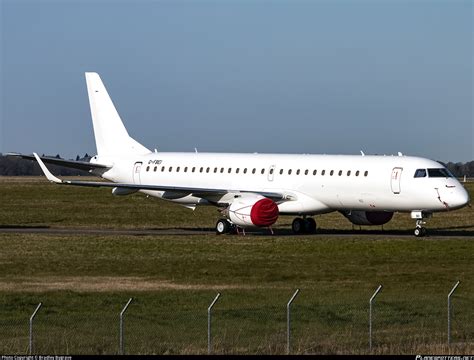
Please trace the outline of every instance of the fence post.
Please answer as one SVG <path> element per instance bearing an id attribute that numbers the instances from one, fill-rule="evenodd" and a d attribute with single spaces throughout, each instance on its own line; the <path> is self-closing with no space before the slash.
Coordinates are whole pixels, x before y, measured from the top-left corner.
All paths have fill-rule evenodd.
<path id="1" fill-rule="evenodd" d="M 219 298 L 221 294 L 219 292 L 208 308 L 208 354 L 211 354 L 211 311 L 213 307 Z"/>
<path id="2" fill-rule="evenodd" d="M 120 314 L 120 320 L 119 339 L 119 343 L 120 355 L 124 355 L 124 347 L 123 328 L 123 316 L 125 312 L 130 304 L 133 298 L 130 298 L 125 306 L 122 310 Z"/>
<path id="3" fill-rule="evenodd" d="M 372 350 L 372 305 L 374 300 L 377 295 L 381 290 L 382 289 L 382 285 L 379 285 L 379 286 L 375 292 L 372 296 L 369 301 L 369 348 L 371 352 Z"/>
<path id="4" fill-rule="evenodd" d="M 291 321 L 290 307 L 292 303 L 298 294 L 300 290 L 298 289 L 297 289 L 287 304 L 287 354 L 290 354 L 291 346 L 291 334 L 290 319 Z"/>
<path id="5" fill-rule="evenodd" d="M 29 355 L 32 355 L 33 351 L 33 322 L 34 318 L 42 305 L 41 301 L 37 306 L 33 314 L 31 315 L 29 325 Z"/>
<path id="6" fill-rule="evenodd" d="M 452 289 L 448 295 L 448 336 L 448 347 L 451 343 L 451 297 L 459 285 L 461 281 L 457 281 L 457 282 Z"/>

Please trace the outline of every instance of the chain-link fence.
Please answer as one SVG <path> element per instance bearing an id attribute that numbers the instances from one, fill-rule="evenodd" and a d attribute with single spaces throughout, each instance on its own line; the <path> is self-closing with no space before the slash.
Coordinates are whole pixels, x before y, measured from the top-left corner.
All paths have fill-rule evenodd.
<path id="1" fill-rule="evenodd" d="M 362 291 L 352 294 L 349 302 L 345 296 L 302 289 L 289 307 L 288 303 L 294 290 L 223 291 L 209 312 L 209 306 L 216 296 L 216 292 L 204 291 L 182 291 L 133 294 L 128 308 L 123 312 L 122 333 L 120 329 L 120 315 L 131 294 L 56 294 L 4 295 L 0 299 L 0 354 L 120 354 L 122 350 L 126 354 L 270 354 L 284 354 L 288 352 L 296 354 L 361 354 L 448 353 L 474 353 L 474 314 L 472 298 L 458 290 L 451 298 L 450 327 L 450 345 L 448 345 L 448 317 L 447 294 L 435 294 L 413 297 L 409 291 L 393 291 L 385 286 L 372 302 L 372 318 L 369 313 L 369 300 L 374 293 Z M 30 325 L 30 318 L 37 307 L 40 297 L 42 304 Z M 370 317 L 373 321 L 370 334 Z M 288 324 L 288 310 L 291 316 Z"/>

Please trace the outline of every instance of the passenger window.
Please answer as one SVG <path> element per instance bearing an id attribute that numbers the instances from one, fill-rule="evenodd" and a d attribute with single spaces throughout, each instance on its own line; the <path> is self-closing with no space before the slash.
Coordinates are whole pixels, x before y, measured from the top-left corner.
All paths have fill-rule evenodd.
<path id="1" fill-rule="evenodd" d="M 158 171 L 157 170 L 157 166 L 154 167 L 154 172 Z"/>
<path id="2" fill-rule="evenodd" d="M 324 176 L 325 174 L 325 170 L 322 170 L 322 171 L 321 175 Z"/>
<path id="3" fill-rule="evenodd" d="M 165 170 L 165 166 L 162 166 L 161 171 L 162 172 L 166 171 Z"/>
<path id="4" fill-rule="evenodd" d="M 317 170 L 314 170 L 313 173 L 313 175 L 316 175 L 317 174 Z"/>
<path id="5" fill-rule="evenodd" d="M 426 169 L 417 169 L 414 176 L 415 178 L 426 177 Z"/>
<path id="6" fill-rule="evenodd" d="M 231 168 L 228 168 L 228 173 L 231 173 Z"/>
<path id="7" fill-rule="evenodd" d="M 192 167 L 192 172 L 194 173 L 196 168 L 194 167 Z"/>
<path id="8" fill-rule="evenodd" d="M 333 176 L 334 172 L 334 170 L 331 170 L 330 172 L 330 176 Z"/>
<path id="9" fill-rule="evenodd" d="M 221 168 L 220 171 L 220 173 L 223 173 L 224 172 L 224 168 Z"/>
<path id="10" fill-rule="evenodd" d="M 148 172 L 150 168 L 151 167 L 147 166 L 146 171 Z"/>
<path id="11" fill-rule="evenodd" d="M 280 175 L 282 175 L 284 170 L 282 169 L 280 169 L 280 173 L 279 171 Z"/>
<path id="12" fill-rule="evenodd" d="M 172 172 L 172 167 L 169 167 L 169 172 Z"/>
<path id="13" fill-rule="evenodd" d="M 207 173 L 209 173 L 210 169 L 211 168 L 207 167 L 206 172 Z"/>
<path id="14" fill-rule="evenodd" d="M 199 172 L 202 173 L 203 171 L 203 167 L 200 167 L 200 168 Z"/>
<path id="15" fill-rule="evenodd" d="M 309 172 L 306 168 L 305 173 L 305 175 L 308 175 L 308 171 Z"/>
<path id="16" fill-rule="evenodd" d="M 243 171 L 245 175 L 247 172 L 247 168 L 246 169 L 245 167 Z"/>
<path id="17" fill-rule="evenodd" d="M 252 171 L 252 174 L 255 174 L 256 170 L 255 167 Z"/>
<path id="18" fill-rule="evenodd" d="M 291 175 L 292 171 L 290 168 L 288 171 L 288 175 Z"/>
<path id="19" fill-rule="evenodd" d="M 342 170 L 340 170 L 338 174 L 340 177 L 342 174 Z"/>
<path id="20" fill-rule="evenodd" d="M 177 170 L 175 171 L 179 172 L 180 171 L 180 167 L 177 167 Z"/>
<path id="21" fill-rule="evenodd" d="M 357 171 L 356 171 L 355 175 L 358 176 L 359 176 L 359 173 L 361 172 Z"/>
<path id="22" fill-rule="evenodd" d="M 269 172 L 271 176 L 273 174 L 274 170 L 274 168 L 271 168 Z"/>
<path id="23" fill-rule="evenodd" d="M 238 167 L 236 170 L 236 174 L 238 174 L 240 170 Z"/>
<path id="24" fill-rule="evenodd" d="M 299 168 L 296 172 L 297 176 L 298 175 L 300 174 L 300 170 Z"/>
<path id="25" fill-rule="evenodd" d="M 369 176 L 368 175 L 368 171 L 365 171 L 364 174 L 365 177 Z"/>
<path id="26" fill-rule="evenodd" d="M 185 167 L 184 170 L 184 172 L 187 172 L 188 168 L 189 167 Z"/>
<path id="27" fill-rule="evenodd" d="M 214 173 L 217 173 L 218 169 L 216 166 L 214 169 Z"/>
<path id="28" fill-rule="evenodd" d="M 351 175 L 351 171 L 349 171 L 351 170 L 347 171 L 347 176 L 350 176 Z"/>

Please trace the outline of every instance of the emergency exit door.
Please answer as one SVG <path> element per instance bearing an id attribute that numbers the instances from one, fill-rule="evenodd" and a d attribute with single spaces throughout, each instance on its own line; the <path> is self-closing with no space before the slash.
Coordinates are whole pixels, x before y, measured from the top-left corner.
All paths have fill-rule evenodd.
<path id="1" fill-rule="evenodd" d="M 267 177 L 268 181 L 273 181 L 274 177 L 274 173 L 276 166 L 277 165 L 271 165 L 269 169 L 268 170 L 268 175 Z"/>

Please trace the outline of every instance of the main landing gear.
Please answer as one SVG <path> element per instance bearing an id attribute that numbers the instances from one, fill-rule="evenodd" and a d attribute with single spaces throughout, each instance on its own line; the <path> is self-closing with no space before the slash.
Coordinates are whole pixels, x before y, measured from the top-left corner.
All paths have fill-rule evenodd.
<path id="1" fill-rule="evenodd" d="M 427 235 L 427 230 L 423 225 L 427 224 L 424 220 L 432 217 L 432 213 L 425 213 L 421 211 L 412 211 L 411 213 L 411 217 L 416 220 L 416 226 L 414 231 L 414 235 L 417 237 L 423 237 Z"/>
<path id="2" fill-rule="evenodd" d="M 216 233 L 219 234 L 223 234 L 232 233 L 236 231 L 236 226 L 228 221 L 229 220 L 222 218 L 224 219 L 219 219 L 216 224 Z"/>
<path id="3" fill-rule="evenodd" d="M 292 229 L 295 234 L 301 234 L 305 233 L 310 234 L 314 234 L 316 231 L 317 226 L 315 221 L 313 218 L 309 218 L 303 217 L 305 218 L 295 218 L 293 221 L 292 225 Z"/>
<path id="4" fill-rule="evenodd" d="M 239 226 L 224 218 L 218 220 L 215 227 L 217 236 L 218 235 L 227 234 L 235 234 L 239 235 L 241 234 L 245 236 L 246 232 L 245 231 L 245 227 Z M 271 234 L 273 235 L 274 233 L 271 227 L 267 227 L 269 228 Z"/>
<path id="5" fill-rule="evenodd" d="M 305 218 L 307 217 L 299 218 L 299 217 L 294 219 L 292 225 L 292 229 L 295 234 L 312 234 L 316 233 L 317 226 L 316 221 L 312 218 Z M 222 218 L 217 221 L 215 228 L 217 234 L 239 233 L 237 226 L 229 221 L 228 219 Z"/>

